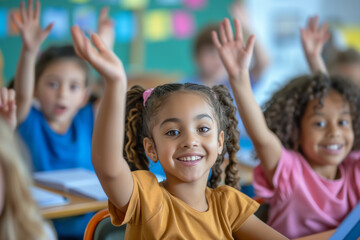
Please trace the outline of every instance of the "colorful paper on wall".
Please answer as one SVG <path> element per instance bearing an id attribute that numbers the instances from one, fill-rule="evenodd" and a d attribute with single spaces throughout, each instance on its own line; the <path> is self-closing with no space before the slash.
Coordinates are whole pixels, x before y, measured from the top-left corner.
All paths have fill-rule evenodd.
<path id="1" fill-rule="evenodd" d="M 120 6 L 125 9 L 129 10 L 144 9 L 147 7 L 149 0 L 120 0 Z"/>
<path id="2" fill-rule="evenodd" d="M 87 34 L 94 32 L 96 32 L 97 28 L 97 16 L 96 11 L 94 7 L 86 6 L 80 6 L 75 8 L 73 14 L 74 24 L 78 25 L 83 31 Z"/>
<path id="3" fill-rule="evenodd" d="M 145 34 L 146 38 L 150 41 L 161 41 L 166 39 L 170 37 L 171 33 L 171 17 L 169 12 L 164 10 L 153 10 L 146 13 L 144 25 L 145 27 Z"/>
<path id="4" fill-rule="evenodd" d="M 344 37 L 347 45 L 356 49 L 360 52 L 360 25 L 358 26 L 352 26 L 341 28 L 340 30 Z"/>
<path id="5" fill-rule="evenodd" d="M 0 37 L 5 37 L 7 35 L 8 29 L 8 17 L 7 13 L 8 13 L 7 9 L 3 8 L 0 8 Z"/>
<path id="6" fill-rule="evenodd" d="M 50 24 L 50 23 L 54 23 L 53 27 L 49 35 L 50 37 L 58 39 L 65 38 L 69 35 L 69 14 L 66 8 L 54 7 L 48 7 L 44 9 L 42 19 L 43 22 L 42 27 L 44 28 Z"/>
<path id="7" fill-rule="evenodd" d="M 185 38 L 189 37 L 193 34 L 194 30 L 194 20 L 193 15 L 190 14 L 184 11 L 176 11 L 174 12 L 173 13 L 172 19 L 173 27 L 173 33 L 175 37 L 180 38 Z"/>
<path id="8" fill-rule="evenodd" d="M 115 23 L 115 30 L 116 42 L 129 42 L 133 39 L 137 32 L 136 26 L 137 26 L 135 17 L 133 13 L 129 11 L 125 11 L 115 14 L 113 18 Z"/>
<path id="9" fill-rule="evenodd" d="M 184 5 L 189 8 L 192 9 L 199 9 L 204 8 L 207 4 L 207 0 L 183 0 Z"/>
<path id="10" fill-rule="evenodd" d="M 19 30 L 16 25 L 14 21 L 10 20 L 12 21 L 9 21 L 9 31 L 10 35 L 15 35 L 19 34 Z M 12 10 L 11 11 L 9 16 L 9 18 L 11 14 L 14 14 L 16 19 L 20 22 L 22 22 L 19 10 L 18 9 L 14 9 Z"/>

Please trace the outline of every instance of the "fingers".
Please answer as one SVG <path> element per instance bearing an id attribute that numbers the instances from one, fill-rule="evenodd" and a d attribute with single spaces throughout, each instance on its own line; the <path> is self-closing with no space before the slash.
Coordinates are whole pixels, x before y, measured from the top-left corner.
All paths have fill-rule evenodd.
<path id="1" fill-rule="evenodd" d="M 225 34 L 228 41 L 233 41 L 234 38 L 232 29 L 231 24 L 228 18 L 225 18 L 224 22 Z"/>
<path id="2" fill-rule="evenodd" d="M 251 35 L 247 42 L 245 49 L 246 52 L 250 54 L 251 52 L 252 54 L 253 50 L 255 43 L 255 36 L 253 35 Z"/>
<path id="3" fill-rule="evenodd" d="M 94 34 L 91 35 L 91 39 L 95 46 L 99 51 L 100 53 L 108 49 L 107 48 L 106 46 L 99 36 L 99 35 L 94 33 Z"/>
<path id="4" fill-rule="evenodd" d="M 35 9 L 33 17 L 35 20 L 39 20 L 40 14 L 40 4 L 39 0 L 37 0 L 35 3 Z"/>
<path id="5" fill-rule="evenodd" d="M 3 86 L 0 90 L 0 108 L 4 110 L 5 111 L 12 110 L 15 106 L 15 91 L 12 89 L 8 89 L 4 87 Z"/>
<path id="6" fill-rule="evenodd" d="M 78 26 L 73 26 L 71 29 L 71 33 L 73 40 L 74 44 L 74 48 L 76 53 L 80 58 L 85 59 L 85 56 L 83 55 L 83 51 L 85 44 L 84 46 L 85 41 L 84 39 L 85 37 L 81 31 Z"/>
<path id="7" fill-rule="evenodd" d="M 31 0 L 28 1 L 27 16 L 28 18 L 32 18 L 33 14 L 33 1 Z"/>
<path id="8" fill-rule="evenodd" d="M 42 32 L 41 35 L 42 33 L 42 40 L 46 39 L 53 27 L 54 23 L 50 23 Z"/>
<path id="9" fill-rule="evenodd" d="M 101 10 L 99 16 L 99 21 L 100 23 L 106 20 L 108 15 L 109 10 L 108 7 L 105 7 L 101 8 Z"/>
<path id="10" fill-rule="evenodd" d="M 241 43 L 243 42 L 243 38 L 242 34 L 241 25 L 238 19 L 234 19 L 235 36 L 235 40 L 238 41 L 242 42 Z"/>
<path id="11" fill-rule="evenodd" d="M 19 9 L 22 22 L 23 24 L 27 19 L 27 18 L 24 7 L 24 2 L 20 2 L 20 4 Z"/>
<path id="12" fill-rule="evenodd" d="M 219 32 L 221 43 L 224 44 L 227 42 L 227 39 L 225 31 L 224 21 L 223 21 L 219 23 L 221 24 L 220 25 L 219 28 L 220 26 Z"/>
<path id="13" fill-rule="evenodd" d="M 212 39 L 214 44 L 217 49 L 220 49 L 221 47 L 220 41 L 219 40 L 218 35 L 216 31 L 212 31 Z"/>

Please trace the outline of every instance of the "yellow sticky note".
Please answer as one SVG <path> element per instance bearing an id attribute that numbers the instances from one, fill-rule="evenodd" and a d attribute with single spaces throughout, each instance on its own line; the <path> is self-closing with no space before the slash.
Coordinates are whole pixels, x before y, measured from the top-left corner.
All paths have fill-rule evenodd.
<path id="1" fill-rule="evenodd" d="M 360 25 L 358 26 L 349 26 L 341 28 L 340 30 L 344 37 L 346 42 L 347 46 L 352 47 L 356 49 L 360 52 Z"/>
<path id="2" fill-rule="evenodd" d="M 144 20 L 145 32 L 145 37 L 150 41 L 161 41 L 166 39 L 170 37 L 171 33 L 171 16 L 169 12 L 164 10 L 154 10 L 147 12 L 147 13 Z"/>
<path id="3" fill-rule="evenodd" d="M 142 9 L 146 8 L 148 4 L 148 0 L 120 0 L 120 6 L 125 9 L 129 10 L 130 9 L 134 10 L 137 9 Z"/>

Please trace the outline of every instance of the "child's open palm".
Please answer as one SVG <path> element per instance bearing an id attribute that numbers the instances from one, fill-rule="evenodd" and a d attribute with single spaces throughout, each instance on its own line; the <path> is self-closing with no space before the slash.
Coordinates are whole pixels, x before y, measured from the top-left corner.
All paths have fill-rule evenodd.
<path id="1" fill-rule="evenodd" d="M 255 41 L 255 37 L 253 34 L 247 41 L 246 45 L 244 45 L 242 31 L 240 23 L 237 19 L 234 20 L 235 34 L 235 39 L 234 37 L 230 22 L 226 17 L 220 24 L 220 29 L 219 38 L 215 30 L 212 34 L 213 41 L 219 53 L 223 63 L 229 75 L 230 80 L 233 79 L 239 79 L 240 75 L 245 72 L 248 72 L 253 51 Z"/>
<path id="2" fill-rule="evenodd" d="M 4 87 L 3 86 L 0 90 L 0 116 L 4 118 L 7 123 L 9 124 L 12 129 L 15 129 L 17 124 L 16 109 L 15 95 L 15 91 L 12 89 L 8 89 Z"/>
<path id="3" fill-rule="evenodd" d="M 74 45 L 75 50 L 78 56 L 87 61 L 108 81 L 121 81 L 122 83 L 126 83 L 126 77 L 122 62 L 120 60 L 111 49 L 106 46 L 98 35 L 94 33 L 90 36 L 94 46 L 92 45 L 90 41 L 83 33 L 77 25 L 71 28 Z"/>
<path id="4" fill-rule="evenodd" d="M 310 17 L 307 22 L 307 25 L 305 29 L 301 29 L 301 39 L 304 50 L 307 57 L 316 57 L 320 56 L 324 45 L 328 39 L 329 39 L 330 35 L 328 31 L 328 26 L 325 22 L 320 28 L 318 25 L 318 16 L 313 16 L 315 17 Z"/>
<path id="5" fill-rule="evenodd" d="M 27 9 L 24 8 L 24 2 L 20 2 L 20 8 L 21 22 L 16 18 L 14 14 L 11 15 L 11 19 L 14 21 L 20 32 L 23 42 L 24 46 L 27 50 L 37 52 L 37 51 L 42 43 L 47 37 L 53 27 L 53 23 L 51 23 L 44 29 L 41 28 L 39 24 L 40 14 L 40 2 L 36 1 L 35 5 L 35 9 L 33 9 L 33 1 L 29 0 Z"/>

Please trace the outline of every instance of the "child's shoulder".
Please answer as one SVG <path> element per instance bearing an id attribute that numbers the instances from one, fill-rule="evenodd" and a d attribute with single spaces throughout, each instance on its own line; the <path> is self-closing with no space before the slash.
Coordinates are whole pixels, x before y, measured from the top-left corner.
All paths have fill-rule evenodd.
<path id="1" fill-rule="evenodd" d="M 251 204 L 256 203 L 256 201 L 234 188 L 226 185 L 222 185 L 214 189 L 208 188 L 207 189 L 207 195 L 214 199 L 215 201 L 224 202 L 237 202 L 245 204 Z"/>

